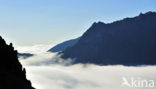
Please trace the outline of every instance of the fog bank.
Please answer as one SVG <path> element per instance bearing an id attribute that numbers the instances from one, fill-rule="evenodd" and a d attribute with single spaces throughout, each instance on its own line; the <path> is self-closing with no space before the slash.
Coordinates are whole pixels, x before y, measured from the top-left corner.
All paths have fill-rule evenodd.
<path id="1" fill-rule="evenodd" d="M 33 86 L 37 89 L 156 89 L 156 84 L 155 87 L 135 87 L 124 85 L 122 85 L 122 84 L 124 80 L 122 79 L 126 79 L 130 84 L 132 78 L 137 81 L 135 82 L 140 82 L 143 80 L 147 80 L 148 85 L 149 84 L 149 80 L 153 80 L 155 84 L 156 80 L 156 66 L 139 66 L 141 67 L 132 66 L 128 67 L 128 66 L 117 65 L 113 66 L 101 66 L 90 64 L 87 65 L 79 64 L 67 66 L 64 66 L 64 64 L 69 64 L 71 60 L 65 61 L 64 61 L 53 53 L 50 53 L 43 50 L 47 49 L 49 48 L 44 47 L 40 49 L 41 46 L 36 46 L 30 50 L 28 51 L 35 50 L 32 52 L 36 53 L 34 56 L 26 59 L 21 59 L 20 57 L 20 61 L 26 69 L 27 73 L 27 78 L 31 80 Z M 57 63 L 56 60 L 60 60 Z M 39 49 L 38 50 L 36 51 L 35 49 Z M 41 50 L 39 53 L 38 51 L 39 50 Z"/>

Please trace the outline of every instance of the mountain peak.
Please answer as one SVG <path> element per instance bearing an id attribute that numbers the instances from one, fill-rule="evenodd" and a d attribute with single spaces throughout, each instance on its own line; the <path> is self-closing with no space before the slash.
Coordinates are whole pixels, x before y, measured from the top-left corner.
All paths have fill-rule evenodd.
<path id="1" fill-rule="evenodd" d="M 100 25 L 104 25 L 105 23 L 101 21 L 97 21 L 99 22 L 95 22 L 91 25 L 93 26 Z"/>
<path id="2" fill-rule="evenodd" d="M 152 11 L 150 11 L 143 14 L 142 11 L 139 16 L 142 15 L 149 15 L 156 14 L 156 12 Z"/>
<path id="3" fill-rule="evenodd" d="M 156 12 L 151 12 L 151 11 L 146 13 L 138 15 L 138 16 L 130 18 L 126 18 L 110 23 L 106 24 L 101 22 L 94 23 L 81 37 L 79 41 L 73 46 L 69 48 L 64 51 L 62 57 L 65 58 L 72 58 L 77 59 L 72 63 L 86 63 L 103 64 L 101 65 L 109 64 L 113 64 L 134 65 L 139 65 L 150 64 L 148 65 L 156 64 L 156 46 L 155 48 L 156 42 Z"/>

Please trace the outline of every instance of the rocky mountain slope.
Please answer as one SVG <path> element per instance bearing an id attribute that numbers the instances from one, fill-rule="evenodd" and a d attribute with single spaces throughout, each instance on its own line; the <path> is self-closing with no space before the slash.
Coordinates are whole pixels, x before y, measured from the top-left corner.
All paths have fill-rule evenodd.
<path id="1" fill-rule="evenodd" d="M 71 47 L 77 43 L 79 39 L 80 38 L 76 38 L 76 39 L 69 40 L 61 43 L 55 46 L 48 50 L 48 52 L 61 52 L 65 50 L 66 48 Z"/>
<path id="2" fill-rule="evenodd" d="M 17 51 L 15 50 L 14 49 L 11 42 L 10 46 L 9 44 L 8 46 L 2 37 L 0 37 L 0 60 L 1 58 L 0 67 L 0 89 L 35 89 L 31 86 L 31 82 L 30 81 L 26 79 L 26 72 L 25 67 L 24 69 L 18 60 L 17 55 Z"/>
<path id="3" fill-rule="evenodd" d="M 156 12 L 148 12 L 144 14 L 142 14 L 142 13 L 138 16 L 131 18 L 125 18 L 125 19 L 106 24 L 102 22 L 94 23 L 83 35 L 75 45 L 69 48 L 62 52 L 63 53 L 62 58 L 71 58 L 73 59 L 73 63 L 91 63 L 103 65 L 112 64 L 136 65 L 149 64 L 156 64 Z"/>

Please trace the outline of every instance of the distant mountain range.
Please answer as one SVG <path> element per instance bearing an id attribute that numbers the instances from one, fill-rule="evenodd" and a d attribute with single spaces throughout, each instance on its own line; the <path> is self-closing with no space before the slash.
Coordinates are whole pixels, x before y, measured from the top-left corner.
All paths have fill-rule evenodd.
<path id="1" fill-rule="evenodd" d="M 25 59 L 30 57 L 34 56 L 34 54 L 28 53 L 18 53 L 18 57 L 21 57 Z"/>
<path id="2" fill-rule="evenodd" d="M 131 18 L 125 18 L 125 19 L 106 24 L 102 22 L 94 23 L 93 24 L 82 36 L 76 44 L 70 47 L 69 47 L 62 52 L 60 53 L 63 53 L 62 58 L 71 58 L 73 59 L 73 63 L 90 63 L 102 65 L 116 64 L 131 65 L 139 65 L 148 64 L 153 65 L 151 64 L 156 64 L 156 12 L 148 12 L 144 14 L 142 14 L 142 13 L 138 16 Z"/>
<path id="3" fill-rule="evenodd" d="M 27 80 L 26 76 L 26 72 L 25 68 L 23 68 L 19 61 L 17 57 L 17 51 L 15 50 L 14 49 L 11 42 L 10 46 L 9 44 L 8 46 L 2 37 L 0 37 L 0 60 L 1 58 L 0 67 L 0 89 L 36 89 L 34 88 L 33 88 L 30 81 L 28 80 Z"/>
<path id="4" fill-rule="evenodd" d="M 61 52 L 65 50 L 66 48 L 71 47 L 77 43 L 79 39 L 80 38 L 76 38 L 76 39 L 69 40 L 61 43 L 48 50 L 50 52 Z"/>

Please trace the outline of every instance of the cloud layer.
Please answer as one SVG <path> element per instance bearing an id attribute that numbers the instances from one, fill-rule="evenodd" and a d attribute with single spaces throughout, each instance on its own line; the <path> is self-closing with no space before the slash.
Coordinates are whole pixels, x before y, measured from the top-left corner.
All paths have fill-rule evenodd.
<path id="1" fill-rule="evenodd" d="M 27 71 L 28 79 L 31 79 L 32 82 L 34 87 L 35 87 L 38 89 L 134 89 L 131 87 L 127 86 L 123 86 L 121 85 L 123 81 L 122 78 L 124 77 L 128 79 L 132 78 L 139 79 L 137 78 L 148 80 L 152 80 L 156 81 L 156 76 L 155 78 L 156 73 L 155 68 L 156 70 L 156 66 L 140 67 L 134 67 L 116 66 L 103 66 L 89 65 L 83 66 L 85 65 L 77 65 L 65 67 L 66 66 L 54 65 L 50 65 L 48 66 L 27 66 Z M 145 87 L 143 88 L 136 88 L 139 89 L 149 89 Z M 155 89 L 155 87 L 153 88 L 148 88 L 151 89 Z"/>
<path id="2" fill-rule="evenodd" d="M 32 53 L 36 54 L 43 53 L 50 49 L 52 46 L 53 45 L 48 45 L 38 44 L 40 45 L 27 46 L 18 46 L 14 48 L 17 49 L 19 52 L 24 53 Z"/>
<path id="3" fill-rule="evenodd" d="M 114 66 L 99 66 L 90 64 L 86 65 L 79 64 L 75 65 L 67 66 L 62 65 L 63 61 L 58 57 L 56 57 L 56 54 L 45 52 L 47 51 L 44 50 L 49 49 L 45 47 L 41 48 L 41 46 L 33 46 L 35 47 L 30 47 L 29 52 L 37 53 L 36 54 L 36 55 L 27 59 L 23 60 L 20 60 L 22 64 L 23 64 L 27 71 L 27 76 L 32 82 L 33 86 L 37 89 L 155 89 L 156 85 L 152 88 L 142 87 L 144 88 L 126 86 L 122 86 L 123 81 L 123 77 L 127 79 L 130 83 L 130 79 L 133 78 L 139 81 L 144 80 L 152 80 L 156 83 L 156 76 L 155 78 L 156 72 L 156 66 L 150 66 L 130 67 L 118 65 Z M 56 62 L 56 60 L 60 60 L 60 63 Z M 67 63 L 69 62 L 71 61 L 67 61 Z M 25 50 L 28 51 L 28 49 Z M 40 51 L 40 52 L 37 51 L 41 50 Z"/>

